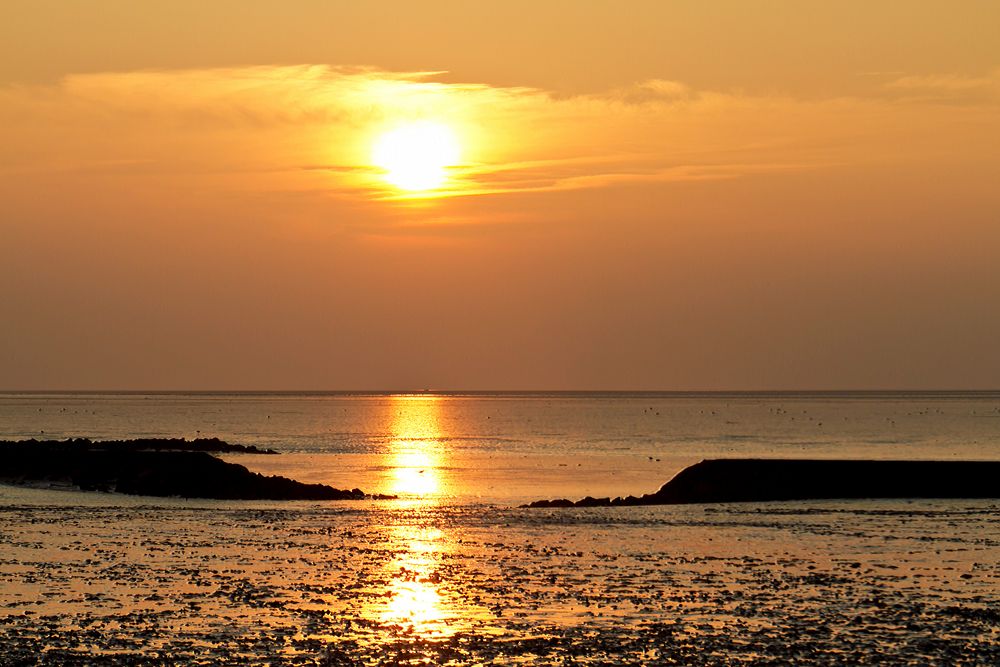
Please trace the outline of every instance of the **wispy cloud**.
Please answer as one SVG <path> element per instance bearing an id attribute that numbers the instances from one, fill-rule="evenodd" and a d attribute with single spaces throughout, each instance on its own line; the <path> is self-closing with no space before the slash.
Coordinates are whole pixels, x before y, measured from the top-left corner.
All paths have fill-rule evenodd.
<path id="1" fill-rule="evenodd" d="M 370 163 L 371 144 L 378 134 L 399 121 L 432 118 L 452 125 L 462 138 L 465 163 L 451 168 L 451 184 L 434 196 L 470 196 L 599 188 L 628 183 L 682 182 L 804 170 L 897 154 L 908 145 L 899 128 L 915 134 L 938 118 L 933 113 L 901 107 L 899 103 L 996 103 L 1000 76 L 904 76 L 883 85 L 887 97 L 803 99 L 788 95 L 756 95 L 696 89 L 678 80 L 652 79 L 599 94 L 559 96 L 540 89 L 443 82 L 438 72 L 389 72 L 373 69 L 307 65 L 184 70 L 165 70 L 73 75 L 52 86 L 10 86 L 0 89 L 0 133 L 10 148 L 0 169 L 158 169 L 176 174 L 229 174 L 225 187 L 327 191 L 338 196 L 377 199 L 399 198 Z"/>
<path id="2" fill-rule="evenodd" d="M 911 101 L 967 104 L 1000 104 L 1000 69 L 996 69 L 984 76 L 971 76 L 959 74 L 933 75 L 910 75 L 897 78 L 884 85 L 888 90 Z"/>

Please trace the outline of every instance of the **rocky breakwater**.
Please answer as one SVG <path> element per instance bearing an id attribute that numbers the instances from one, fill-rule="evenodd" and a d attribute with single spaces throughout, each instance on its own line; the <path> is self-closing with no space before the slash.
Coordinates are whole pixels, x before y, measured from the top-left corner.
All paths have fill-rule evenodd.
<path id="1" fill-rule="evenodd" d="M 211 453 L 239 453 L 272 454 L 277 452 L 249 446 L 231 444 L 217 439 L 144 439 L 97 442 L 81 438 L 62 441 L 0 441 L 0 482 L 11 484 L 75 488 L 84 490 L 164 497 L 246 500 L 329 500 L 362 499 L 366 496 L 360 489 L 342 490 L 322 484 L 307 484 L 279 476 L 266 476 L 252 472 L 244 466 L 219 459 Z"/>
<path id="2" fill-rule="evenodd" d="M 1000 461 L 919 461 L 784 459 L 712 459 L 702 461 L 683 470 L 654 493 L 637 497 L 597 498 L 588 497 L 575 502 L 567 499 L 535 501 L 525 507 L 577 507 L 624 506 L 832 499 L 921 498 L 1000 498 Z"/>

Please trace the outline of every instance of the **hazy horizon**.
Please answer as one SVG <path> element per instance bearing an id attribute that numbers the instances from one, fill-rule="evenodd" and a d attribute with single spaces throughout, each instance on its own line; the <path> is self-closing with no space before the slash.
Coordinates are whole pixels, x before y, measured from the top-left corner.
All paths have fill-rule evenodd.
<path id="1" fill-rule="evenodd" d="M 279 395 L 301 396 L 320 395 L 335 396 L 388 396 L 403 395 L 452 396 L 503 395 L 622 396 L 737 396 L 757 395 L 764 396 L 880 396 L 905 395 L 909 396 L 990 395 L 1000 393 L 1000 388 L 969 389 L 957 388 L 912 389 L 896 388 L 854 389 L 728 389 L 687 390 L 683 389 L 479 389 L 406 388 L 388 389 L 231 389 L 113 389 L 0 389 L 0 395 L 43 395 L 47 394 L 78 395 Z"/>

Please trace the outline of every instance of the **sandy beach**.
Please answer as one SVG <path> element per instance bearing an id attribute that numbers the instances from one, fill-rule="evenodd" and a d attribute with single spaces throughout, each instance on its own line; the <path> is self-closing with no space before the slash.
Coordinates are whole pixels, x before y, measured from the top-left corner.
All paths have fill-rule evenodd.
<path id="1" fill-rule="evenodd" d="M 372 506 L 245 506 L 177 501 L 165 505 L 116 505 L 110 496 L 90 507 L 18 504 L 43 491 L 9 488 L 0 515 L 0 661 L 4 664 L 228 664 L 347 665 L 436 664 L 832 664 L 987 665 L 1000 661 L 1000 532 L 994 520 L 1000 507 L 992 501 L 824 502 L 697 507 L 530 510 L 486 506 L 409 508 L 386 502 Z"/>
<path id="2" fill-rule="evenodd" d="M 0 399 L 0 419 L 15 440 L 45 429 L 54 440 L 86 433 L 96 440 L 187 436 L 209 428 L 227 442 L 276 449 L 277 455 L 233 452 L 219 456 L 257 472 L 399 496 L 397 500 L 289 501 L 189 500 L 53 488 L 0 487 L 0 664 L 23 665 L 508 665 L 845 665 L 994 665 L 1000 661 L 1000 502 L 994 500 L 902 499 L 812 500 L 629 507 L 522 509 L 517 505 L 535 499 L 651 493 L 695 457 L 791 457 L 958 461 L 994 458 L 999 396 L 957 394 L 940 396 L 436 396 L 8 396 Z"/>

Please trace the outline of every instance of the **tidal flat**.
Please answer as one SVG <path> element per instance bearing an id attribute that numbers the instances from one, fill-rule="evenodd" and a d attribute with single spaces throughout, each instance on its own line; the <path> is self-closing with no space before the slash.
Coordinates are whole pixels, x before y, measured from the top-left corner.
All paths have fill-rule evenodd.
<path id="1" fill-rule="evenodd" d="M 1000 665 L 1000 505 L 995 501 L 827 501 L 672 507 L 514 509 L 493 505 L 441 506 L 401 501 L 285 504 L 179 501 L 143 504 L 108 495 L 79 505 L 52 492 L 17 490 L 0 509 L 0 663 L 82 665 L 378 665 L 409 664 L 776 665 L 797 664 Z"/>
<path id="2" fill-rule="evenodd" d="M 651 493 L 685 467 L 705 458 L 785 458 L 997 461 L 1000 393 L 850 395 L 338 395 L 0 395 L 0 422 L 8 439 L 90 437 L 95 440 L 211 436 L 281 452 L 279 456 L 235 452 L 222 458 L 263 474 L 395 496 L 393 500 L 297 501 L 188 500 L 0 486 L 0 665 L 670 665 L 998 665 L 1000 655 L 1000 502 L 993 500 L 823 500 L 675 506 L 516 509 L 530 500 Z"/>

